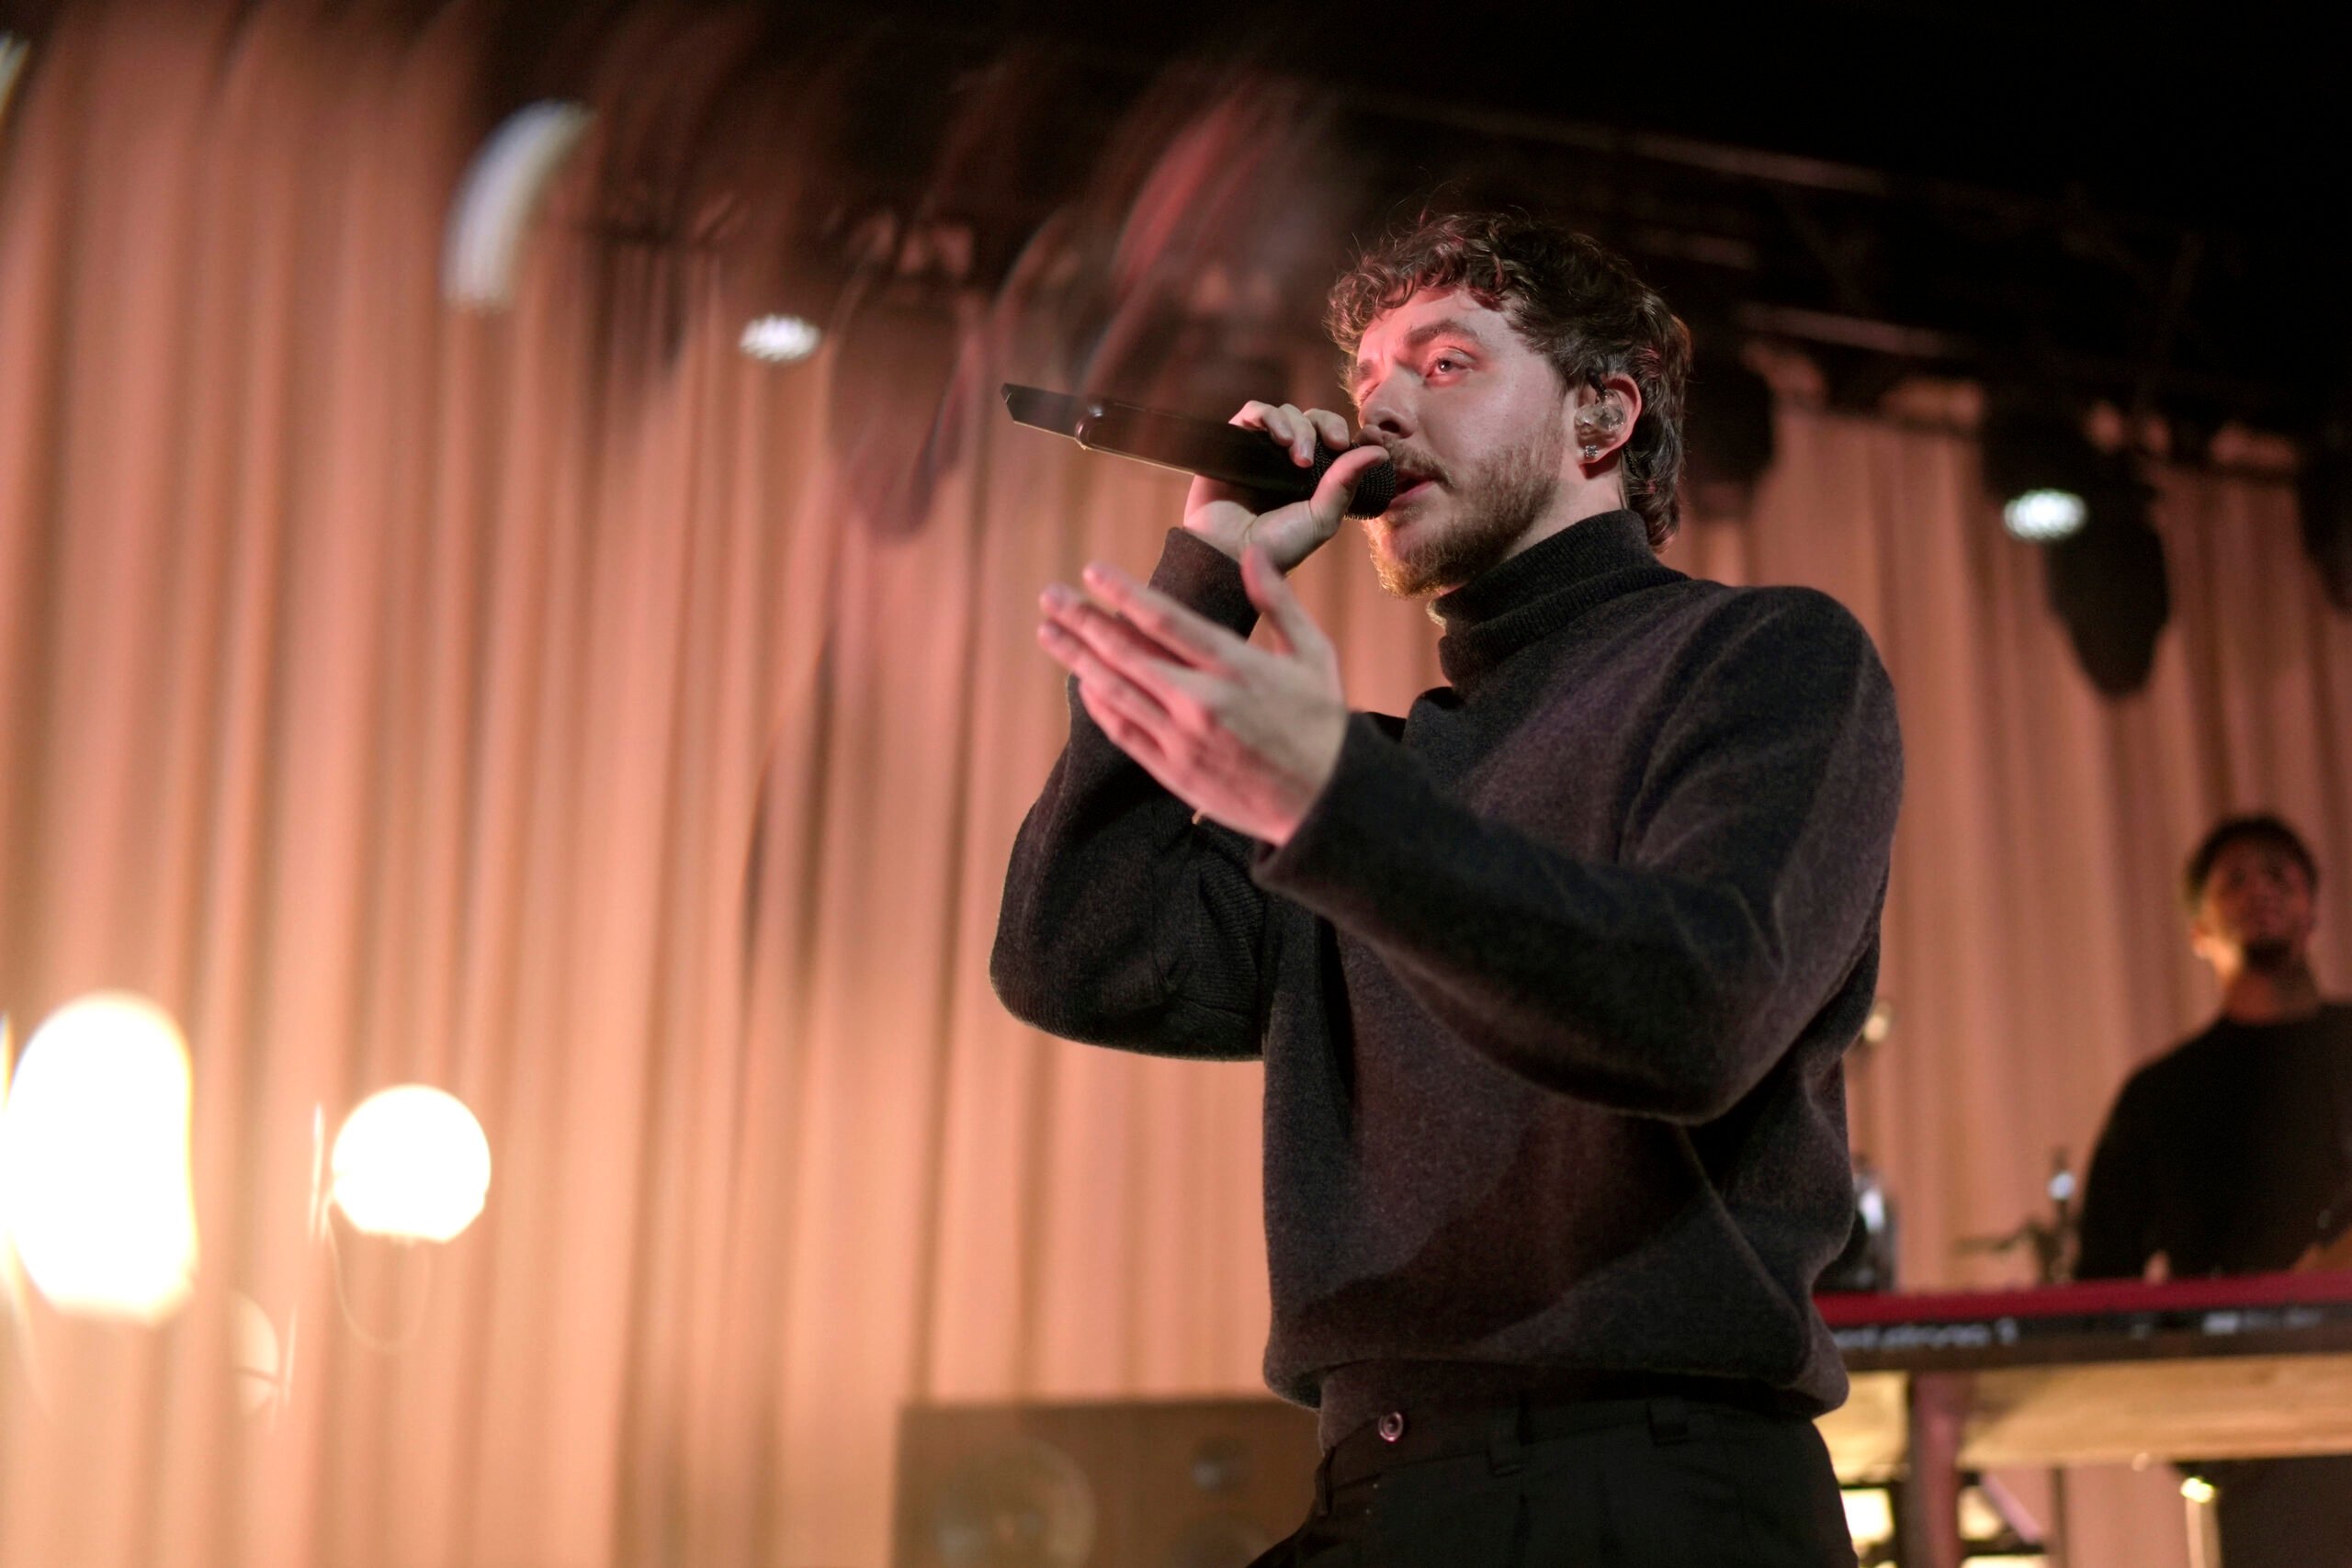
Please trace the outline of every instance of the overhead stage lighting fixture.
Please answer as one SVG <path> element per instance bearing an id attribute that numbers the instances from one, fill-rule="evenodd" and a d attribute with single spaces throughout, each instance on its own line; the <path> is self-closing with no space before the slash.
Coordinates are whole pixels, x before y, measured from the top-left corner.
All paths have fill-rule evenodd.
<path id="1" fill-rule="evenodd" d="M 2152 491 L 2119 459 L 2114 469 L 2086 498 L 2086 522 L 2078 532 L 2046 547 L 2047 589 L 2052 607 L 2065 626 L 2082 668 L 2100 693 L 2123 697 L 2143 688 L 2152 671 L 2158 639 L 2170 614 L 2169 584 L 2162 539 L 2149 520 Z"/>
<path id="2" fill-rule="evenodd" d="M 1980 426 L 1983 477 L 1987 494 L 2000 505 L 2005 526 L 2016 537 L 2041 544 L 2079 533 L 2089 519 L 2089 494 L 2102 484 L 2113 462 L 2086 438 L 2080 411 L 2038 405 L 2029 400 L 1996 394 Z"/>
<path id="3" fill-rule="evenodd" d="M 795 364 L 811 357 L 821 344 L 823 334 L 819 325 L 797 314 L 771 314 L 758 317 L 747 324 L 740 341 L 741 351 L 752 357 L 774 364 Z"/>
<path id="4" fill-rule="evenodd" d="M 2152 671 L 2157 640 L 2169 617 L 2170 599 L 2162 540 L 2149 521 L 2152 494 L 2131 452 L 2103 452 L 2086 437 L 2079 412 L 1996 394 L 1980 428 L 1984 482 L 2011 536 L 2044 547 L 2047 592 L 2052 608 L 2065 626 L 2082 668 L 2100 693 L 2124 696 L 2143 687 Z"/>
<path id="5" fill-rule="evenodd" d="M 2079 533 L 2087 519 L 2088 508 L 2083 496 L 2072 491 L 2048 488 L 2027 491 L 2007 499 L 2003 505 L 2004 525 L 2014 537 L 2031 543 L 2050 543 Z"/>

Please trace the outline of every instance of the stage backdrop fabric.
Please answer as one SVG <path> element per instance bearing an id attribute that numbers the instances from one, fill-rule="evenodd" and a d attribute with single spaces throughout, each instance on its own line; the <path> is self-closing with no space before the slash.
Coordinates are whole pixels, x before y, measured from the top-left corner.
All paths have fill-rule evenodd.
<path id="1" fill-rule="evenodd" d="M 73 1324 L 26 1296 L 0 1331 L 0 1561 L 57 1568 L 600 1568 L 657 1564 L 872 1568 L 887 1559 L 894 1415 L 905 1401 L 1253 1391 L 1263 1329 L 1257 1068 L 1127 1058 L 1040 1037 L 994 1001 L 985 971 L 1007 846 L 1065 733 L 1062 683 L 1033 643 L 1035 590 L 1097 557 L 1148 570 L 1182 485 L 1006 425 L 988 394 L 1000 378 L 1049 374 L 1048 314 L 1017 295 L 961 308 L 950 401 L 968 419 L 913 527 L 876 520 L 845 432 L 885 409 L 836 346 L 796 367 L 753 362 L 717 253 L 589 220 L 636 82 L 712 46 L 707 20 L 622 25 L 587 92 L 603 116 L 537 225 L 511 310 L 458 311 L 439 297 L 442 235 L 459 173 L 486 129 L 469 9 L 397 26 L 374 7 L 68 7 L 0 128 L 0 994 L 19 1031 L 87 989 L 129 987 L 169 1007 L 192 1041 L 201 1275 L 188 1308 L 159 1331 Z M 2148 690 L 2117 702 L 2091 691 L 2046 606 L 2040 557 L 2000 533 L 1962 421 L 1828 413 L 1793 389 L 1752 516 L 1693 524 L 1666 558 L 1733 581 L 1812 583 L 1849 604 L 1876 637 L 1900 691 L 1910 776 L 1885 931 L 1894 1035 L 1853 1066 L 1853 1130 L 1902 1202 L 1904 1269 L 1917 1285 L 2016 1280 L 2018 1260 L 1962 1261 L 1954 1246 L 2035 1211 L 2052 1149 L 2084 1155 L 2120 1078 L 2211 1010 L 2172 898 L 2180 855 L 2218 812 L 2272 807 L 2305 827 L 2329 868 L 2323 978 L 2352 984 L 2352 620 L 2328 612 L 2298 550 L 2291 488 L 2277 478 L 2172 473 L 2157 502 L 2176 604 Z M 480 1113 L 497 1162 L 486 1213 L 453 1245 L 420 1252 L 306 1235 L 313 1117 L 407 1079 L 445 1086 Z M 1353 538 L 1301 570 L 1299 591 L 1341 649 L 1351 701 L 1396 712 L 1436 675 L 1431 625 L 1379 592 Z M 2177 1507 L 2162 1470 L 2079 1479 L 2076 1568 L 2177 1562 Z"/>

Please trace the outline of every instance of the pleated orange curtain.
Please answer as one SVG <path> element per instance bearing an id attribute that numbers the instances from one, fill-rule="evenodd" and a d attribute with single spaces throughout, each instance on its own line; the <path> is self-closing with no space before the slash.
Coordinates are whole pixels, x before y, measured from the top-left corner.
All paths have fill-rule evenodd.
<path id="1" fill-rule="evenodd" d="M 738 354 L 742 281 L 726 264 L 727 171 L 684 167 L 653 238 L 605 216 L 697 95 L 787 137 L 796 85 L 745 78 L 741 14 L 628 13 L 580 91 L 600 114 L 537 231 L 511 312 L 459 312 L 437 290 L 449 197 L 481 135 L 481 14 L 148 6 L 72 9 L 44 36 L 0 138 L 0 1000 L 22 1028 L 88 988 L 130 987 L 170 1007 L 193 1043 L 201 1275 L 190 1307 L 155 1332 L 73 1323 L 31 1298 L 0 1329 L 0 1561 L 51 1565 L 876 1565 L 887 1561 L 895 1412 L 911 1399 L 1253 1390 L 1264 1323 L 1255 1068 L 1129 1059 L 1038 1037 L 1001 1012 L 984 977 L 1005 850 L 1064 733 L 1060 682 L 1031 644 L 1035 588 L 1096 555 L 1147 568 L 1182 488 L 987 419 L 996 380 L 1053 372 L 1053 314 L 1016 290 L 959 320 L 949 400 L 968 416 L 916 520 L 875 506 L 855 432 L 898 408 L 834 346 L 805 367 L 763 367 Z M 2333 870 L 2324 976 L 2344 980 L 2352 840 L 2342 721 L 2352 685 L 2352 624 L 2327 612 L 2297 553 L 2290 491 L 2265 478 L 2175 475 L 2160 504 L 2177 604 L 2150 690 L 2120 704 L 2092 694 L 2043 604 L 2038 560 L 1987 514 L 1964 428 L 1828 414 L 1792 395 L 1754 515 L 1693 525 L 1668 559 L 1734 581 L 1815 582 L 1857 609 L 1901 687 L 1912 774 L 1887 927 L 1894 1036 L 1855 1066 L 1855 1140 L 1891 1173 L 1916 1283 L 2015 1277 L 1953 1248 L 2033 1209 L 2052 1147 L 2084 1150 L 2120 1077 L 2210 1007 L 2170 908 L 2170 868 L 2218 810 L 2276 805 L 2309 829 Z M 497 1162 L 488 1211 L 457 1243 L 420 1256 L 306 1235 L 313 1119 L 407 1078 L 447 1087 L 481 1114 Z M 1396 710 L 1435 676 L 1432 628 L 1342 544 L 1299 575 L 1361 705 Z M 2077 1565 L 2177 1561 L 2177 1516 L 2158 1475 L 2084 1481 Z M 287 1394 L 248 1412 L 253 1318 L 268 1321 Z M 1291 389 L 1317 398 L 1325 367 L 1306 354 Z"/>

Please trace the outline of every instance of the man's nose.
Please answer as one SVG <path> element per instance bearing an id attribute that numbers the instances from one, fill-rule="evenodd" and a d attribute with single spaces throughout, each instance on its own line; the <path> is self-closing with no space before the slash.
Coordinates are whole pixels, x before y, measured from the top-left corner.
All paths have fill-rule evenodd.
<path id="1" fill-rule="evenodd" d="M 1359 426 L 1365 431 L 1376 431 L 1394 436 L 1409 436 L 1414 432 L 1414 422 L 1407 396 L 1399 389 L 1393 389 L 1393 382 L 1384 382 L 1359 409 Z"/>

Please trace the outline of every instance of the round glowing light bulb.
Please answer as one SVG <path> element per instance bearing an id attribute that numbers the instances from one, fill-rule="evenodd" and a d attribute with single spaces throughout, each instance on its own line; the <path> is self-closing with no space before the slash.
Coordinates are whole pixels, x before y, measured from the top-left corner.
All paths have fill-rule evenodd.
<path id="1" fill-rule="evenodd" d="M 2005 503 L 2003 515 L 2007 531 L 2017 538 L 2031 542 L 2048 542 L 2064 538 L 2080 531 L 2087 520 L 2087 506 L 2082 496 L 2064 490 L 2041 489 L 2023 492 Z"/>
<path id="2" fill-rule="evenodd" d="M 388 1089 L 368 1098 L 348 1115 L 335 1137 L 330 1160 L 332 1200 L 359 1231 L 401 1238 L 446 1242 L 460 1233 L 481 1213 L 491 1178 L 491 1152 L 480 1122 L 460 1100 L 439 1089 L 412 1084 Z"/>
<path id="3" fill-rule="evenodd" d="M 153 1002 L 128 993 L 102 991 L 75 1000 L 52 1014 L 28 1040 L 0 1114 L 0 1218 L 27 1277 L 62 1313 L 156 1323 L 175 1311 L 191 1292 L 198 1255 L 190 1163 L 191 1072 L 186 1042 L 173 1019 Z"/>
<path id="4" fill-rule="evenodd" d="M 823 342 L 821 328 L 801 317 L 786 314 L 773 314 L 757 318 L 747 324 L 739 343 L 743 354 L 771 363 L 785 364 L 800 362 L 813 355 Z"/>

